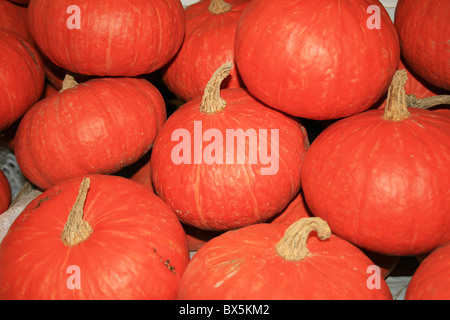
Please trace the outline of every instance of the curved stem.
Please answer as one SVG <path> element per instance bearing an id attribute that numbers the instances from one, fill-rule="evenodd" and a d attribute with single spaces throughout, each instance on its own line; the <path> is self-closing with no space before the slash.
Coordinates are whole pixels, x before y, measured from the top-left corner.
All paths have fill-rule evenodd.
<path id="1" fill-rule="evenodd" d="M 227 3 L 223 0 L 212 0 L 210 5 L 209 5 L 208 9 L 211 14 L 217 15 L 229 12 L 230 10 L 231 12 L 232 6 L 228 3 Z"/>
<path id="2" fill-rule="evenodd" d="M 79 189 L 79 193 L 70 213 L 63 230 L 61 237 L 64 245 L 71 247 L 85 241 L 92 234 L 93 230 L 89 223 L 83 219 L 83 210 L 85 203 L 88 191 L 90 187 L 90 182 L 89 178 L 84 178 L 81 184 Z"/>
<path id="3" fill-rule="evenodd" d="M 430 97 L 419 99 L 416 98 L 415 95 L 406 95 L 406 100 L 408 107 L 413 108 L 428 109 L 436 106 L 443 105 L 450 105 L 450 95 L 438 95 Z"/>
<path id="4" fill-rule="evenodd" d="M 226 108 L 226 101 L 220 97 L 220 87 L 222 82 L 229 74 L 231 70 L 233 65 L 231 62 L 227 62 L 217 69 L 214 73 L 212 77 L 209 81 L 204 91 L 200 107 L 200 111 L 208 114 L 215 113 L 222 110 Z"/>
<path id="5" fill-rule="evenodd" d="M 322 240 L 330 238 L 331 234 L 331 230 L 327 223 L 322 219 L 318 217 L 312 217 L 310 218 L 303 218 L 291 224 L 285 232 L 283 238 L 276 244 L 276 252 L 282 257 L 287 260 L 294 261 L 300 261 L 307 257 L 310 253 L 307 247 L 307 241 L 311 232 L 317 232 L 318 237 Z"/>

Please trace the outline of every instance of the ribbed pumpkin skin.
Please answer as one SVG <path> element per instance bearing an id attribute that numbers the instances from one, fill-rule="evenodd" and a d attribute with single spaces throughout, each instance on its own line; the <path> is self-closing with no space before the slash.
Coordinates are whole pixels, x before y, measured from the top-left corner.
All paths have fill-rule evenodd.
<path id="1" fill-rule="evenodd" d="M 313 214 L 327 221 L 334 233 L 362 248 L 382 254 L 402 256 L 419 254 L 428 252 L 450 239 L 450 206 L 449 197 L 450 175 L 448 169 L 450 165 L 450 119 L 434 111 L 409 108 L 411 116 L 407 119 L 396 121 L 382 120 L 384 110 L 371 110 L 339 121 L 330 126 L 315 139 L 305 158 L 302 170 L 302 186 L 306 201 Z"/>
<path id="2" fill-rule="evenodd" d="M 91 173 L 114 173 L 136 161 L 149 151 L 153 141 L 166 116 L 164 100 L 158 90 L 149 81 L 133 78 L 106 78 L 92 80 L 42 100 L 33 106 L 22 120 L 16 134 L 16 157 L 22 172 L 31 182 L 44 189 L 70 178 Z"/>
<path id="3" fill-rule="evenodd" d="M 180 0 L 122 0 L 117 2 L 106 0 L 82 0 L 75 3 L 70 0 L 55 1 L 51 0 L 33 0 L 28 7 L 30 28 L 33 38 L 44 54 L 60 67 L 73 72 L 87 75 L 106 76 L 134 76 L 153 72 L 163 66 L 173 57 L 180 47 L 184 36 L 185 24 L 183 8 Z M 80 29 L 69 29 L 66 22 L 71 20 L 73 12 L 67 13 L 68 8 L 72 5 L 77 5 L 80 9 Z"/>
<path id="4" fill-rule="evenodd" d="M 406 61 L 411 67 L 415 71 L 428 82 L 438 87 L 450 90 L 450 53 L 448 47 L 448 40 L 450 35 L 448 25 L 448 18 L 450 15 L 450 1 L 430 0 L 417 1 L 413 0 L 399 0 L 396 7 L 395 20 L 395 25 L 401 45 L 402 53 Z"/>
<path id="5" fill-rule="evenodd" d="M 82 178 L 75 178 L 49 189 L 30 203 L 15 221 L 0 246 L 0 298 L 17 300 L 43 299 L 174 299 L 178 284 L 189 260 L 189 255 L 185 235 L 180 223 L 171 210 L 157 197 L 150 191 L 137 183 L 121 177 L 96 175 L 90 175 L 91 185 L 87 195 L 83 217 L 93 228 L 93 232 L 87 240 L 69 248 L 60 240 L 63 229 L 76 198 Z M 71 273 L 66 271 L 71 264 L 79 267 L 81 285 L 80 289 L 68 289 L 67 283 Z"/>
<path id="6" fill-rule="evenodd" d="M 249 0 L 237 0 L 227 1 L 232 7 L 231 11 L 221 14 L 213 14 L 207 9 L 212 0 L 204 0 L 188 6 L 185 10 L 186 16 L 186 35 L 182 46 L 180 50 L 168 66 L 163 69 L 163 78 L 164 82 L 173 93 L 183 100 L 188 101 L 202 94 L 211 76 L 217 68 L 227 61 L 234 61 L 234 51 L 235 33 L 238 22 L 244 8 L 249 2 Z M 222 84 L 222 88 L 231 88 L 242 87 L 243 84 L 236 68 L 233 68 L 227 78 Z"/>
<path id="7" fill-rule="evenodd" d="M 381 289 L 369 289 L 366 282 L 370 276 L 366 269 L 373 263 L 355 246 L 333 235 L 325 242 L 312 235 L 308 238 L 307 245 L 311 255 L 298 262 L 285 260 L 276 252 L 275 247 L 289 225 L 285 224 L 256 224 L 225 233 L 209 241 L 194 255 L 181 279 L 178 295 L 178 299 L 183 300 L 321 300 L 360 300 L 393 299 L 385 280 L 380 279 Z"/>
<path id="8" fill-rule="evenodd" d="M 11 200 L 11 188 L 9 183 L 6 177 L 2 171 L 0 171 L 0 214 L 1 214 L 6 211 L 9 207 Z"/>
<path id="9" fill-rule="evenodd" d="M 187 102 L 171 115 L 158 135 L 153 148 L 150 167 L 155 191 L 175 212 L 182 222 L 206 230 L 227 230 L 266 220 L 282 210 L 294 197 L 300 189 L 300 170 L 304 156 L 309 145 L 305 129 L 296 121 L 289 117 L 260 103 L 241 88 L 221 90 L 221 96 L 227 103 L 225 110 L 212 114 L 205 114 L 200 111 L 200 97 Z M 223 149 L 224 160 L 222 164 L 213 163 L 191 164 L 175 164 L 172 158 L 172 151 L 180 142 L 170 140 L 174 131 L 182 128 L 187 130 L 194 140 L 194 121 L 201 121 L 203 133 L 210 129 L 218 129 L 222 134 L 224 147 L 226 139 L 226 129 L 234 130 L 241 129 L 245 132 L 251 128 L 258 133 L 259 129 L 267 129 L 268 154 L 270 154 L 271 130 L 279 130 L 279 168 L 275 174 L 261 175 L 261 168 L 269 168 L 270 164 L 263 164 L 258 157 L 256 164 L 249 164 L 249 143 L 247 138 L 245 155 L 239 153 L 236 142 L 233 150 Z M 225 154 L 234 152 L 235 158 L 232 163 L 226 163 Z M 192 160 L 195 150 L 194 141 L 192 140 L 190 154 Z M 203 141 L 202 154 L 211 142 Z M 241 159 L 246 163 L 240 164 L 237 159 Z"/>
<path id="10" fill-rule="evenodd" d="M 295 0 L 255 0 L 248 5 L 243 13 L 236 32 L 235 56 L 237 67 L 246 86 L 254 96 L 273 107 L 298 117 L 320 120 L 342 118 L 369 109 L 386 91 L 397 68 L 400 54 L 399 44 L 394 26 L 388 14 L 378 0 L 361 0 L 343 1 L 327 0 L 323 1 Z M 368 29 L 367 24 L 370 15 L 365 12 L 370 5 L 376 5 L 380 8 L 381 18 L 380 29 Z"/>
<path id="11" fill-rule="evenodd" d="M 45 78 L 43 70 L 43 65 L 38 53 L 32 46 L 14 32 L 6 29 L 0 29 L 0 69 L 3 84 L 0 88 L 0 131 L 9 127 L 25 113 L 40 97 L 43 91 Z"/>
<path id="12" fill-rule="evenodd" d="M 429 254 L 421 263 L 413 275 L 408 285 L 405 296 L 405 300 L 450 300 L 450 243 L 446 243 Z"/>

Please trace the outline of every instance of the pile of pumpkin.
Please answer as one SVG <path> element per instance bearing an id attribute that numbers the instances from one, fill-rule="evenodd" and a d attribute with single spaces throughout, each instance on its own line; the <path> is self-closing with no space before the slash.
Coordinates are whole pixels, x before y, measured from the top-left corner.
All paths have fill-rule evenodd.
<path id="1" fill-rule="evenodd" d="M 184 9 L 180 0 L 123 0 L 119 1 L 65 0 L 0 1 L 0 71 L 2 76 L 0 118 L 3 140 L 14 152 L 21 170 L 30 183 L 43 192 L 20 213 L 0 245 L 0 299 L 393 299 L 385 279 L 400 256 L 426 255 L 407 288 L 406 299 L 450 299 L 450 117 L 448 95 L 450 80 L 447 19 L 450 14 L 450 2 L 438 0 L 399 0 L 394 23 L 378 0 L 319 1 L 253 0 L 203 0 Z M 0 212 L 8 209 L 11 194 L 5 179 L 0 175 Z M 226 144 L 224 136 L 231 130 L 249 135 L 245 144 Z M 163 87 L 181 102 L 172 112 L 168 109 Z"/>

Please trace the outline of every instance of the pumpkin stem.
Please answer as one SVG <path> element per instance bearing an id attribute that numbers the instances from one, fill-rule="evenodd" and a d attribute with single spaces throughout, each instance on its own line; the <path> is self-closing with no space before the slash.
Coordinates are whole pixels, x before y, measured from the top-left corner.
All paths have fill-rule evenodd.
<path id="1" fill-rule="evenodd" d="M 307 257 L 310 253 L 307 247 L 307 241 L 311 232 L 315 231 L 320 239 L 323 240 L 330 238 L 331 234 L 331 230 L 327 223 L 322 219 L 318 217 L 313 217 L 309 218 L 303 218 L 291 224 L 285 232 L 282 238 L 275 247 L 278 254 L 285 259 L 291 261 L 300 261 Z"/>
<path id="2" fill-rule="evenodd" d="M 416 98 L 415 95 L 407 95 L 406 98 L 407 104 L 409 108 L 413 108 L 428 109 L 435 106 L 442 105 L 450 105 L 450 95 L 438 95 L 430 97 L 419 99 Z"/>
<path id="3" fill-rule="evenodd" d="M 79 193 L 70 213 L 63 230 L 61 237 L 64 245 L 71 247 L 76 245 L 84 241 L 92 234 L 93 230 L 89 223 L 83 219 L 83 209 L 86 199 L 88 191 L 90 187 L 90 182 L 89 178 L 84 178 L 79 188 Z"/>
<path id="4" fill-rule="evenodd" d="M 62 84 L 62 87 L 60 91 L 58 92 L 62 92 L 68 89 L 74 88 L 74 87 L 78 85 L 78 84 L 74 77 L 68 74 L 66 74 L 64 80 Z"/>
<path id="5" fill-rule="evenodd" d="M 211 14 L 217 15 L 229 12 L 232 8 L 231 4 L 224 2 L 226 1 L 220 0 L 212 0 L 210 5 L 209 5 L 208 9 Z"/>
<path id="6" fill-rule="evenodd" d="M 387 101 L 383 118 L 385 120 L 397 121 L 409 118 L 410 115 L 406 101 L 405 85 L 407 81 L 407 71 L 404 69 L 400 70 L 397 70 L 394 76 L 388 91 Z"/>
<path id="7" fill-rule="evenodd" d="M 200 111 L 204 113 L 210 114 L 218 112 L 224 110 L 226 106 L 226 101 L 220 97 L 220 89 L 222 81 L 228 76 L 231 70 L 233 65 L 231 62 L 227 62 L 217 69 L 214 73 L 212 77 L 209 81 L 204 91 L 200 107 Z"/>

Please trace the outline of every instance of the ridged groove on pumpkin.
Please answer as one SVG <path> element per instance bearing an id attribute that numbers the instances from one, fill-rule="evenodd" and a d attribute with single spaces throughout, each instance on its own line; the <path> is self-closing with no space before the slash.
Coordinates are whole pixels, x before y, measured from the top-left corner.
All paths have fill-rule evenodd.
<path id="1" fill-rule="evenodd" d="M 307 241 L 311 232 L 317 232 L 317 236 L 322 240 L 325 240 L 331 237 L 331 230 L 327 223 L 322 219 L 318 217 L 311 217 L 309 218 L 302 218 L 289 226 L 285 232 L 283 237 L 277 244 L 275 248 L 277 253 L 286 260 L 293 261 L 300 261 L 307 257 L 310 253 L 307 247 Z"/>
<path id="2" fill-rule="evenodd" d="M 60 91 L 58 92 L 62 92 L 69 89 L 73 88 L 78 85 L 78 84 L 74 77 L 68 74 L 66 74 L 62 84 L 62 87 Z"/>
<path id="3" fill-rule="evenodd" d="M 398 121 L 403 120 L 409 118 L 410 114 L 407 105 L 406 100 L 405 85 L 408 78 L 406 69 L 396 70 L 390 86 L 388 90 L 388 93 L 385 110 L 383 117 L 384 120 Z"/>
<path id="4" fill-rule="evenodd" d="M 207 114 L 212 114 L 224 110 L 226 106 L 226 101 L 220 97 L 220 89 L 222 81 L 229 75 L 231 70 L 233 66 L 233 62 L 226 62 L 220 67 L 216 70 L 206 86 L 202 99 L 200 107 L 200 111 Z"/>
<path id="5" fill-rule="evenodd" d="M 217 15 L 227 13 L 227 12 L 231 11 L 232 7 L 231 4 L 224 2 L 226 1 L 220 0 L 212 0 L 210 5 L 209 5 L 208 9 L 211 14 Z"/>
<path id="6" fill-rule="evenodd" d="M 84 178 L 79 188 L 79 193 L 66 222 L 62 233 L 61 238 L 64 244 L 69 247 L 75 246 L 80 243 L 84 242 L 92 234 L 93 230 L 89 223 L 83 219 L 84 207 L 88 191 L 90 187 L 90 178 Z"/>

